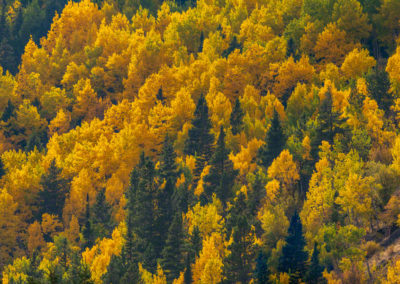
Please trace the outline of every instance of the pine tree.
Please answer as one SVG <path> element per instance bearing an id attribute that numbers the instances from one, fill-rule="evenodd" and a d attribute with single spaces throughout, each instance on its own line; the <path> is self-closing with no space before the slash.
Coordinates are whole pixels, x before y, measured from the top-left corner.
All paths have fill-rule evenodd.
<path id="1" fill-rule="evenodd" d="M 235 36 L 233 36 L 228 48 L 222 52 L 222 57 L 226 58 L 236 49 L 242 50 L 242 45 L 237 41 L 237 37 Z"/>
<path id="2" fill-rule="evenodd" d="M 319 126 L 317 130 L 318 140 L 318 147 L 323 140 L 327 141 L 332 145 L 334 140 L 335 135 L 339 133 L 343 133 L 343 129 L 342 126 L 345 121 L 341 116 L 340 118 L 341 114 L 333 109 L 333 102 L 331 90 L 326 91 L 325 98 L 321 102 L 319 108 L 319 114 L 318 116 Z"/>
<path id="3" fill-rule="evenodd" d="M 198 226 L 194 226 L 191 237 L 190 238 L 190 243 L 193 259 L 191 260 L 194 260 L 196 256 L 198 256 L 202 248 L 202 238 L 200 234 L 200 230 L 199 230 Z"/>
<path id="4" fill-rule="evenodd" d="M 157 100 L 161 101 L 162 104 L 164 104 L 165 100 L 165 96 L 164 98 L 163 93 L 162 87 L 160 87 L 156 96 Z"/>
<path id="5" fill-rule="evenodd" d="M 232 243 L 227 247 L 230 253 L 224 260 L 224 273 L 228 283 L 249 283 L 251 278 L 252 266 L 255 256 L 254 233 L 244 210 L 241 209 L 245 206 L 245 195 L 241 192 L 238 196 L 228 217 L 228 219 L 231 219 L 230 223 L 232 227 L 231 233 Z"/>
<path id="6" fill-rule="evenodd" d="M 89 248 L 93 246 L 94 242 L 94 236 L 91 222 L 90 217 L 90 211 L 89 198 L 89 194 L 87 194 L 86 201 L 86 211 L 84 223 L 85 224 L 82 233 L 85 241 L 83 247 L 85 248 L 89 247 Z"/>
<path id="7" fill-rule="evenodd" d="M 156 261 L 160 256 L 164 241 L 160 231 L 158 219 L 159 211 L 157 211 L 155 206 L 158 202 L 158 194 L 157 190 L 159 186 L 156 182 L 156 174 L 154 164 L 151 160 L 142 153 L 140 157 L 139 163 L 131 173 L 130 185 L 127 194 L 128 202 L 127 206 L 128 212 L 127 221 L 132 227 L 132 234 L 135 234 L 136 240 L 134 243 L 134 251 L 138 254 L 137 259 L 142 263 L 145 268 L 153 273 L 156 271 Z"/>
<path id="8" fill-rule="evenodd" d="M 204 179 L 204 190 L 205 200 L 211 201 L 212 195 L 215 191 L 217 197 L 225 204 L 232 197 L 233 193 L 233 188 L 238 171 L 233 168 L 233 164 L 229 157 L 229 151 L 226 147 L 225 142 L 225 133 L 222 125 L 220 131 L 216 149 L 210 161 L 210 168 L 209 173 Z"/>
<path id="9" fill-rule="evenodd" d="M 105 189 L 104 187 L 96 194 L 96 201 L 93 207 L 93 219 L 94 229 L 96 232 L 96 236 L 101 238 L 105 237 L 109 237 L 113 228 L 112 219 L 112 208 L 110 204 L 106 201 L 105 194 Z"/>
<path id="10" fill-rule="evenodd" d="M 263 251 L 260 251 L 256 260 L 256 267 L 254 275 L 255 281 L 255 283 L 260 284 L 264 284 L 269 283 L 269 272 L 267 264 L 267 258 Z"/>
<path id="11" fill-rule="evenodd" d="M 6 107 L 2 115 L 1 120 L 7 123 L 10 118 L 15 116 L 15 108 L 13 104 L 10 99 L 9 99 Z"/>
<path id="12" fill-rule="evenodd" d="M 172 142 L 168 134 L 165 137 L 161 154 L 160 159 L 160 168 L 159 166 L 160 177 L 166 180 L 171 177 L 173 184 L 175 184 L 178 174 L 176 159 L 177 156 L 174 150 Z"/>
<path id="13" fill-rule="evenodd" d="M 265 182 L 262 174 L 262 170 L 260 169 L 255 173 L 255 176 L 254 180 L 251 184 L 251 189 L 248 193 L 247 205 L 249 212 L 251 216 L 256 216 L 257 213 L 260 207 L 262 201 L 265 196 L 266 193 L 265 188 Z"/>
<path id="14" fill-rule="evenodd" d="M 324 268 L 320 263 L 319 260 L 319 251 L 317 245 L 317 243 L 314 243 L 314 248 L 309 269 L 307 275 L 307 283 L 313 284 L 324 283 L 324 280 L 322 272 L 323 272 Z"/>
<path id="15" fill-rule="evenodd" d="M 279 155 L 284 148 L 286 141 L 281 124 L 280 123 L 279 116 L 275 109 L 271 124 L 271 125 L 267 133 L 265 140 L 265 144 L 260 148 L 258 153 L 259 159 L 259 164 L 267 168 L 268 168 L 274 159 L 279 156 Z"/>
<path id="16" fill-rule="evenodd" d="M 386 114 L 390 113 L 390 108 L 392 105 L 394 100 L 392 91 L 390 93 L 390 82 L 388 74 L 385 70 L 384 66 L 382 67 L 378 66 L 374 68 L 367 74 L 366 79 L 368 91 L 372 97 L 377 103 L 380 108 L 384 110 Z"/>
<path id="17" fill-rule="evenodd" d="M 4 168 L 4 164 L 1 157 L 0 158 L 0 180 L 6 173 Z"/>
<path id="18" fill-rule="evenodd" d="M 243 130 L 243 120 L 244 114 L 242 109 L 241 106 L 239 98 L 236 98 L 234 108 L 231 114 L 230 118 L 230 122 L 231 126 L 232 134 L 235 135 L 239 133 Z"/>
<path id="19" fill-rule="evenodd" d="M 204 37 L 204 33 L 205 32 L 201 31 L 200 36 L 200 41 L 199 48 L 198 52 L 201 53 L 203 51 Z"/>
<path id="20" fill-rule="evenodd" d="M 304 278 L 307 269 L 307 265 L 308 253 L 304 249 L 306 243 L 303 234 L 301 221 L 297 212 L 297 210 L 291 218 L 290 225 L 288 231 L 288 235 L 285 240 L 286 242 L 282 249 L 282 254 L 279 260 L 278 270 L 281 272 L 285 272 L 289 273 L 291 280 L 295 282 L 299 280 Z"/>
<path id="21" fill-rule="evenodd" d="M 167 237 L 166 244 L 162 252 L 161 264 L 166 275 L 168 283 L 174 279 L 179 277 L 179 273 L 184 268 L 182 252 L 183 248 L 183 242 L 184 238 L 182 224 L 182 217 L 180 212 L 175 214 L 175 215 L 171 225 L 169 229 Z"/>
<path id="22" fill-rule="evenodd" d="M 188 137 L 185 144 L 184 153 L 190 155 L 196 155 L 196 167 L 194 171 L 194 183 L 196 184 L 205 165 L 211 157 L 212 153 L 214 140 L 214 136 L 210 132 L 212 127 L 211 120 L 209 119 L 207 102 L 206 101 L 203 94 L 202 94 L 197 104 L 196 108 L 192 122 L 192 128 L 189 130 Z"/>
<path id="23" fill-rule="evenodd" d="M 39 208 L 38 217 L 45 213 L 52 214 L 61 217 L 65 201 L 66 195 L 69 185 L 68 181 L 61 176 L 61 169 L 56 166 L 55 158 L 53 159 L 47 172 L 41 178 L 40 183 L 42 187 L 42 191 L 39 192 L 38 201 Z"/>
<path id="24" fill-rule="evenodd" d="M 184 278 L 184 284 L 192 284 L 193 282 L 192 272 L 191 267 L 191 263 L 189 255 L 187 255 L 185 263 L 186 269 L 185 267 Z"/>

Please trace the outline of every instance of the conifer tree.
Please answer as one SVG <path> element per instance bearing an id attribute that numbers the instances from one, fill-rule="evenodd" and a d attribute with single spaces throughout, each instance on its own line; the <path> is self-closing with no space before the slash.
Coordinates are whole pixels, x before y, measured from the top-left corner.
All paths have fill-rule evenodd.
<path id="1" fill-rule="evenodd" d="M 202 30 L 200 34 L 200 38 L 199 42 L 200 40 L 199 48 L 198 52 L 201 53 L 203 51 L 204 37 L 204 33 Z"/>
<path id="2" fill-rule="evenodd" d="M 269 272 L 267 264 L 267 258 L 263 251 L 260 251 L 256 260 L 256 265 L 255 274 L 254 272 L 255 283 L 260 284 L 265 284 L 269 282 Z"/>
<path id="3" fill-rule="evenodd" d="M 164 104 L 165 100 L 165 96 L 164 98 L 163 93 L 162 87 L 160 87 L 156 96 L 157 100 L 161 101 L 162 104 Z"/>
<path id="4" fill-rule="evenodd" d="M 307 283 L 313 284 L 324 283 L 325 283 L 324 280 L 322 272 L 323 272 L 324 268 L 320 263 L 319 260 L 319 251 L 317 245 L 317 243 L 314 243 L 314 248 L 313 253 L 311 257 L 311 261 L 309 269 L 307 275 Z"/>
<path id="5" fill-rule="evenodd" d="M 319 114 L 318 116 L 319 126 L 317 130 L 318 140 L 318 147 L 323 140 L 327 141 L 331 144 L 333 144 L 334 138 L 337 133 L 343 133 L 342 125 L 345 121 L 341 116 L 340 118 L 341 114 L 333 109 L 333 100 L 331 91 L 330 89 L 326 92 L 324 100 L 321 101 L 319 108 Z"/>
<path id="6" fill-rule="evenodd" d="M 227 219 L 231 219 L 230 223 L 232 227 L 231 232 L 232 243 L 228 247 L 230 254 L 224 258 L 224 272 L 228 283 L 249 283 L 252 271 L 252 266 L 255 256 L 254 234 L 245 212 L 242 208 L 245 207 L 245 198 L 244 193 L 240 192 Z"/>
<path id="7" fill-rule="evenodd" d="M 86 211 L 85 215 L 84 224 L 85 224 L 82 232 L 85 242 L 84 243 L 84 248 L 91 247 L 93 246 L 94 242 L 94 236 L 91 222 L 90 217 L 90 209 L 89 198 L 89 194 L 87 194 L 86 201 Z"/>
<path id="8" fill-rule="evenodd" d="M 277 157 L 278 157 L 282 150 L 284 149 L 286 141 L 280 121 L 278 114 L 275 109 L 271 124 L 271 125 L 267 133 L 265 140 L 265 144 L 260 148 L 258 153 L 259 159 L 259 164 L 267 168 L 271 165 L 272 161 Z"/>
<path id="9" fill-rule="evenodd" d="M 383 67 L 378 66 L 374 68 L 367 74 L 366 79 L 368 91 L 372 97 L 377 103 L 380 108 L 384 110 L 386 114 L 390 113 L 390 107 L 392 106 L 394 98 L 393 99 L 393 94 L 390 90 L 390 82 L 388 74 Z"/>
<path id="10" fill-rule="evenodd" d="M 4 164 L 1 157 L 0 158 L 0 179 L 4 176 L 6 172 L 5 173 Z"/>
<path id="11" fill-rule="evenodd" d="M 194 182 L 196 183 L 207 161 L 211 158 L 213 150 L 214 136 L 210 132 L 212 126 L 210 118 L 209 118 L 207 102 L 206 101 L 203 94 L 202 94 L 197 104 L 196 108 L 192 122 L 192 128 L 189 130 L 188 137 L 185 144 L 184 153 L 190 155 L 196 155 L 196 167 L 194 171 Z"/>
<path id="12" fill-rule="evenodd" d="M 200 230 L 199 230 L 198 226 L 194 226 L 191 237 L 190 238 L 190 243 L 191 249 L 193 253 L 192 255 L 194 260 L 195 257 L 198 256 L 202 248 L 202 238 L 200 234 Z"/>
<path id="13" fill-rule="evenodd" d="M 185 263 L 186 269 L 185 267 L 184 278 L 184 284 L 191 284 L 193 283 L 193 279 L 191 267 L 191 263 L 189 255 L 187 255 Z"/>
<path id="14" fill-rule="evenodd" d="M 259 169 L 255 174 L 254 180 L 251 184 L 251 189 L 248 193 L 248 197 L 247 201 L 248 205 L 247 205 L 249 212 L 252 216 L 256 216 L 256 214 L 258 211 L 262 201 L 265 196 L 266 193 L 265 188 L 265 182 L 264 182 L 261 169 Z"/>
<path id="15" fill-rule="evenodd" d="M 53 159 L 47 172 L 41 178 L 40 183 L 42 187 L 42 191 L 39 192 L 38 200 L 39 210 L 39 216 L 45 213 L 52 214 L 61 217 L 65 201 L 67 191 L 69 186 L 68 181 L 61 176 L 61 169 L 56 166 L 55 158 Z"/>
<path id="16" fill-rule="evenodd" d="M 235 135 L 239 133 L 243 130 L 243 120 L 244 114 L 242 109 L 241 106 L 239 98 L 236 98 L 234 107 L 231 114 L 230 118 L 230 122 L 231 126 L 232 134 Z"/>
<path id="17" fill-rule="evenodd" d="M 282 254 L 279 260 L 278 270 L 281 272 L 286 272 L 290 274 L 291 281 L 297 281 L 304 278 L 307 269 L 307 265 L 308 253 L 304 249 L 306 243 L 303 234 L 301 221 L 297 212 L 297 210 L 292 217 L 290 223 L 288 230 L 288 235 L 285 240 L 286 242 L 282 249 Z"/>
<path id="18" fill-rule="evenodd" d="M 9 99 L 6 107 L 2 115 L 1 120 L 5 122 L 9 122 L 8 121 L 11 117 L 15 116 L 15 108 L 13 104 L 10 99 Z"/>
<path id="19" fill-rule="evenodd" d="M 112 208 L 110 204 L 106 201 L 105 194 L 105 189 L 104 187 L 96 194 L 96 201 L 93 207 L 93 219 L 94 229 L 96 232 L 96 236 L 101 238 L 110 236 L 113 225 L 112 222 Z"/>
<path id="20" fill-rule="evenodd" d="M 184 267 L 182 251 L 183 253 L 183 242 L 184 238 L 182 224 L 182 216 L 180 212 L 176 213 L 169 229 L 165 246 L 162 252 L 162 257 L 161 264 L 166 275 L 167 281 L 171 281 L 174 279 L 179 277 L 179 273 L 183 270 Z"/>
<path id="21" fill-rule="evenodd" d="M 222 56 L 225 58 L 226 58 L 236 49 L 242 50 L 242 46 L 238 41 L 236 36 L 233 36 L 228 48 L 222 52 Z"/>
<path id="22" fill-rule="evenodd" d="M 160 168 L 159 166 L 160 177 L 166 179 L 171 178 L 174 185 L 178 176 L 178 171 L 177 169 L 178 167 L 176 163 L 176 158 L 177 156 L 174 150 L 172 142 L 170 136 L 167 134 L 165 137 L 161 154 L 160 159 Z"/>
<path id="23" fill-rule="evenodd" d="M 229 151 L 226 147 L 225 142 L 225 133 L 223 127 L 221 127 L 216 149 L 209 163 L 211 167 L 210 168 L 209 173 L 204 179 L 204 190 L 205 200 L 211 201 L 212 195 L 215 191 L 217 197 L 225 204 L 228 200 L 233 194 L 233 188 L 234 184 L 238 171 L 233 168 L 233 164 L 229 157 Z"/>

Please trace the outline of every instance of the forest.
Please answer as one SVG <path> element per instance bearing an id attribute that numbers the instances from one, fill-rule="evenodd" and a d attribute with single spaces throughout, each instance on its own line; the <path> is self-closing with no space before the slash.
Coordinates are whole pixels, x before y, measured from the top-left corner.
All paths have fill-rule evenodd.
<path id="1" fill-rule="evenodd" d="M 230 283 L 311 284 L 400 283 L 400 0 L 80 0 L 0 0 L 0 276 L 3 284 L 101 284 L 199 284 Z"/>

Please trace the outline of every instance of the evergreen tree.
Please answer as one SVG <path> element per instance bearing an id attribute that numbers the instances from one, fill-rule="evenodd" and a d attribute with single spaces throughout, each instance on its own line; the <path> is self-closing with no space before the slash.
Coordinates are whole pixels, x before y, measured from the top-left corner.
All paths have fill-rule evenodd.
<path id="1" fill-rule="evenodd" d="M 110 204 L 106 201 L 105 194 L 105 189 L 104 187 L 96 194 L 96 201 L 93 207 L 93 219 L 94 229 L 96 232 L 96 236 L 101 238 L 105 237 L 109 237 L 113 228 L 112 219 L 112 208 Z"/>
<path id="2" fill-rule="evenodd" d="M 334 140 L 335 135 L 339 133 L 343 133 L 343 129 L 342 127 L 345 120 L 342 118 L 340 113 L 334 110 L 333 106 L 333 102 L 331 90 L 330 89 L 326 92 L 324 100 L 321 101 L 319 108 L 319 112 L 318 117 L 319 125 L 317 130 L 318 140 L 317 138 L 318 143 L 318 147 L 323 140 L 327 141 L 332 145 Z"/>
<path id="3" fill-rule="evenodd" d="M 319 253 L 317 245 L 317 243 L 314 243 L 314 248 L 309 269 L 307 275 L 307 283 L 313 284 L 324 283 L 325 283 L 322 272 L 323 272 L 324 268 L 320 263 L 319 260 Z"/>
<path id="4" fill-rule="evenodd" d="M 203 51 L 204 37 L 204 33 L 205 32 L 201 31 L 200 36 L 200 41 L 199 48 L 198 52 L 201 53 Z"/>
<path id="5" fill-rule="evenodd" d="M 38 201 L 39 208 L 38 217 L 45 213 L 52 214 L 61 217 L 63 208 L 65 202 L 66 194 L 69 188 L 69 182 L 61 176 L 61 169 L 56 166 L 55 158 L 53 159 L 47 172 L 42 175 L 40 183 L 42 187 L 42 191 L 39 192 Z"/>
<path id="6" fill-rule="evenodd" d="M 237 37 L 235 36 L 233 36 L 228 48 L 222 52 L 222 57 L 226 58 L 236 49 L 242 50 L 242 45 L 237 41 Z"/>
<path id="7" fill-rule="evenodd" d="M 254 278 L 255 278 L 255 283 L 260 284 L 265 284 L 269 282 L 269 272 L 267 264 L 267 258 L 263 251 L 260 251 L 256 260 L 256 266 Z"/>
<path id="8" fill-rule="evenodd" d="M 206 101 L 203 94 L 202 94 L 197 104 L 196 108 L 192 122 L 192 128 L 189 130 L 188 137 L 185 144 L 184 153 L 190 155 L 196 155 L 196 167 L 194 171 L 194 180 L 195 185 L 207 161 L 211 158 L 214 140 L 214 136 L 210 132 L 212 127 L 211 120 L 209 119 L 207 102 Z"/>
<path id="9" fill-rule="evenodd" d="M 10 99 L 9 99 L 6 107 L 2 115 L 1 120 L 7 123 L 10 118 L 15 116 L 15 108 L 13 104 Z"/>
<path id="10" fill-rule="evenodd" d="M 262 201 L 265 196 L 266 193 L 265 188 L 265 183 L 262 171 L 260 168 L 255 174 L 254 179 L 251 184 L 251 189 L 248 193 L 247 204 L 248 209 L 251 216 L 256 216 L 257 213 L 260 207 Z"/>
<path id="11" fill-rule="evenodd" d="M 94 236 L 91 222 L 90 217 L 90 211 L 89 198 L 89 194 L 87 194 L 86 201 L 86 211 L 84 223 L 84 228 L 82 232 L 85 241 L 84 244 L 84 248 L 91 247 L 93 246 L 94 242 Z"/>
<path id="12" fill-rule="evenodd" d="M 182 224 L 182 216 L 180 212 L 175 214 L 175 215 L 171 225 L 169 229 L 167 237 L 166 244 L 162 252 L 162 256 L 161 263 L 168 282 L 172 281 L 174 279 L 179 277 L 179 273 L 184 268 L 182 252 L 183 248 L 183 242 L 184 238 Z"/>
<path id="13" fill-rule="evenodd" d="M 173 182 L 174 185 L 179 174 L 178 173 L 176 159 L 177 156 L 174 150 L 172 142 L 168 134 L 165 137 L 161 154 L 160 159 L 160 168 L 159 166 L 160 177 L 166 179 L 171 178 Z"/>
<path id="14" fill-rule="evenodd" d="M 215 152 L 212 157 L 210 161 L 210 168 L 209 173 L 204 179 L 204 193 L 205 200 L 211 201 L 212 195 L 215 191 L 217 197 L 222 201 L 224 206 L 230 197 L 231 198 L 233 194 L 233 188 L 238 171 L 233 168 L 233 164 L 229 157 L 229 151 L 226 147 L 225 142 L 225 133 L 223 127 L 221 126 L 220 132 Z"/>
<path id="15" fill-rule="evenodd" d="M 71 261 L 67 271 L 68 277 L 67 275 L 68 283 L 75 284 L 94 284 L 93 280 L 91 280 L 91 273 L 88 265 L 82 261 L 77 253 L 73 253 L 71 257 Z"/>
<path id="16" fill-rule="evenodd" d="M 199 230 L 198 226 L 194 226 L 191 237 L 190 238 L 190 244 L 193 258 L 192 261 L 194 260 L 196 256 L 198 256 L 202 248 L 202 238 L 200 234 L 200 230 Z"/>
<path id="17" fill-rule="evenodd" d="M 165 100 L 165 96 L 164 98 L 163 93 L 162 87 L 160 87 L 156 96 L 157 100 L 161 101 L 162 104 L 164 104 Z"/>
<path id="18" fill-rule="evenodd" d="M 232 134 L 235 135 L 239 133 L 243 130 L 243 120 L 244 114 L 242 109 L 241 106 L 239 98 L 236 98 L 234 108 L 232 111 L 230 118 L 230 122 L 231 126 Z"/>
<path id="19" fill-rule="evenodd" d="M 268 168 L 274 159 L 279 156 L 281 152 L 284 148 L 286 141 L 280 121 L 278 114 L 275 109 L 271 124 L 271 125 L 267 133 L 265 140 L 265 144 L 260 148 L 258 153 L 259 159 L 259 164 L 267 168 Z"/>
<path id="20" fill-rule="evenodd" d="M 192 284 L 193 282 L 192 272 L 191 267 L 191 263 L 189 255 L 187 255 L 186 260 L 186 266 L 184 274 L 184 284 Z"/>
<path id="21" fill-rule="evenodd" d="M 4 164 L 1 157 L 0 158 L 0 179 L 4 176 L 6 172 L 5 173 Z"/>
<path id="22" fill-rule="evenodd" d="M 278 270 L 281 272 L 285 272 L 289 273 L 291 281 L 297 283 L 296 281 L 304 278 L 307 269 L 307 265 L 308 253 L 304 249 L 306 243 L 303 234 L 301 221 L 297 212 L 297 210 L 291 218 L 290 225 L 288 231 L 288 235 L 285 240 L 286 242 L 282 249 L 282 254 L 279 260 Z"/>
<path id="23" fill-rule="evenodd" d="M 153 273 L 156 271 L 156 261 L 160 256 L 163 247 L 165 235 L 161 235 L 158 218 L 159 214 L 155 205 L 159 203 L 157 198 L 159 194 L 157 190 L 159 186 L 156 182 L 156 174 L 154 164 L 151 160 L 142 153 L 140 157 L 139 163 L 131 173 L 130 185 L 127 194 L 128 202 L 127 207 L 128 210 L 127 223 L 132 225 L 132 232 L 136 237 L 134 244 L 134 250 L 138 255 L 137 260 L 141 262 L 145 268 Z"/>
<path id="24" fill-rule="evenodd" d="M 238 196 L 228 217 L 228 219 L 231 219 L 230 223 L 232 227 L 231 233 L 232 243 L 227 247 L 230 253 L 224 260 L 224 272 L 226 279 L 226 283 L 249 283 L 251 278 L 252 266 L 255 256 L 254 233 L 245 212 L 242 208 L 245 207 L 245 195 L 241 192 Z"/>
<path id="25" fill-rule="evenodd" d="M 389 77 L 384 67 L 378 66 L 374 68 L 367 74 L 366 79 L 368 91 L 372 97 L 377 103 L 380 108 L 384 110 L 386 114 L 390 113 L 390 108 L 392 105 L 394 100 L 392 91 L 390 93 L 390 82 Z"/>

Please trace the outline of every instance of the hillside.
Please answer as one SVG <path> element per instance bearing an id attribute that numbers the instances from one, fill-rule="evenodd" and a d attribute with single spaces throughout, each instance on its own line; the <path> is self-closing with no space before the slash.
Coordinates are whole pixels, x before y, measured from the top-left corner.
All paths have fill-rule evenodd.
<path id="1" fill-rule="evenodd" d="M 287 283 L 400 283 L 400 0 L 210 0 L 164 2 L 157 0 L 62 1 L 50 0 L 2 0 L 0 14 L 0 267 L 3 283 Z"/>

